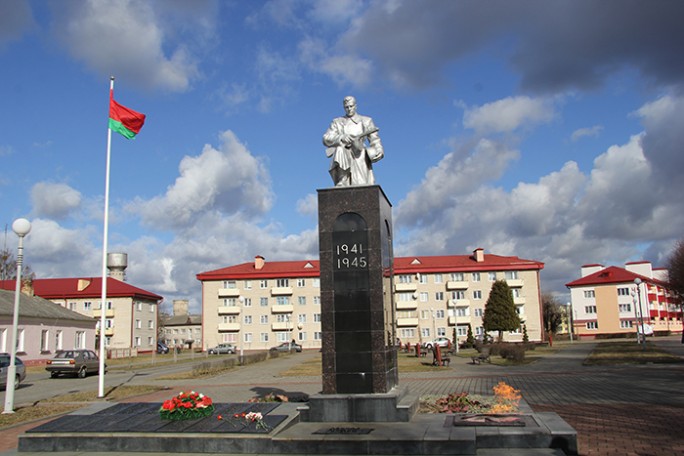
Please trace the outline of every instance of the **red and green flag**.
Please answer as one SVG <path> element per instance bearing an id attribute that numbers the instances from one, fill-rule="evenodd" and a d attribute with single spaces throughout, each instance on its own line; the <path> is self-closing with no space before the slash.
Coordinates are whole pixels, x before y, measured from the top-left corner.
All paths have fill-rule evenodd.
<path id="1" fill-rule="evenodd" d="M 110 91 L 109 127 L 112 130 L 119 133 L 128 139 L 132 139 L 137 135 L 144 124 L 146 116 L 143 114 L 128 108 L 116 102 L 113 97 L 113 91 Z"/>

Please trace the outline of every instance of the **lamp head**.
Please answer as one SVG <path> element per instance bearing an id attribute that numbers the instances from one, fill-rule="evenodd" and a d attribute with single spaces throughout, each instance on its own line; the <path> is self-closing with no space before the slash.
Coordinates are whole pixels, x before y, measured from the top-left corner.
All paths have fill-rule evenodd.
<path id="1" fill-rule="evenodd" d="M 639 277 L 635 278 L 634 282 L 638 287 L 642 282 L 642 281 Z"/>
<path id="2" fill-rule="evenodd" d="M 26 236 L 30 231 L 31 227 L 31 223 L 27 219 L 23 218 L 19 218 L 14 221 L 12 225 L 12 229 L 18 237 L 22 237 Z"/>

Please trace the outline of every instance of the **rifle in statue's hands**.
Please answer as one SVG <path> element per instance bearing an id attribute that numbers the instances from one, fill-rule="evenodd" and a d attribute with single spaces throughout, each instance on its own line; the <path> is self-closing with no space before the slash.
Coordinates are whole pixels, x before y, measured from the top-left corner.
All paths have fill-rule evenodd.
<path id="1" fill-rule="evenodd" d="M 374 133 L 379 132 L 379 127 L 378 129 L 377 127 L 358 135 L 349 135 L 349 137 L 351 141 L 350 143 L 345 145 L 345 148 L 350 149 L 355 142 L 360 141 Z"/>

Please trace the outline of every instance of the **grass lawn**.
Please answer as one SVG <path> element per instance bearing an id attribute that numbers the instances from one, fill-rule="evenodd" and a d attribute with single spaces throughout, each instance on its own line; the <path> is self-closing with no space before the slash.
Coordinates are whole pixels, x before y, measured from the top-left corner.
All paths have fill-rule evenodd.
<path id="1" fill-rule="evenodd" d="M 681 363 L 682 359 L 659 349 L 651 343 L 647 342 L 645 347 L 631 340 L 629 341 L 621 341 L 601 342 L 597 344 L 592 352 L 583 363 L 587 365 L 637 364 L 658 363 Z"/>

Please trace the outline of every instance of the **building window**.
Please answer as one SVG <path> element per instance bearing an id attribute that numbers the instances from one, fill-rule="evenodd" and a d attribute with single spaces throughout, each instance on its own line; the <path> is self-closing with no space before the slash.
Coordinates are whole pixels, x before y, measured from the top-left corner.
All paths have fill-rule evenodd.
<path id="1" fill-rule="evenodd" d="M 320 279 L 318 278 L 314 278 L 312 279 L 313 283 L 313 287 L 315 288 L 319 288 L 320 286 Z"/>
<path id="2" fill-rule="evenodd" d="M 136 305 L 136 310 L 140 312 L 141 310 L 142 312 L 142 304 L 141 302 L 137 302 Z"/>
<path id="3" fill-rule="evenodd" d="M 223 316 L 223 323 L 238 323 L 238 317 L 235 315 L 230 315 L 226 316 Z"/>
<path id="4" fill-rule="evenodd" d="M 152 320 L 148 320 L 148 329 L 154 329 L 154 325 Z"/>
<path id="5" fill-rule="evenodd" d="M 427 292 L 420 292 L 420 302 L 428 302 L 428 296 L 429 296 Z"/>
<path id="6" fill-rule="evenodd" d="M 297 286 L 298 288 L 302 288 L 306 286 L 306 280 L 303 278 L 298 278 L 297 281 Z"/>
<path id="7" fill-rule="evenodd" d="M 464 274 L 461 272 L 454 272 L 456 273 L 451 273 L 451 280 L 454 281 L 464 281 Z"/>
<path id="8" fill-rule="evenodd" d="M 281 314 L 277 314 L 276 317 L 276 321 L 280 323 L 290 322 L 289 321 L 289 315 Z"/>
<path id="9" fill-rule="evenodd" d="M 321 296 L 314 296 L 313 301 L 314 301 L 314 305 L 319 305 L 321 304 L 320 297 Z"/>
<path id="10" fill-rule="evenodd" d="M 135 328 L 137 329 L 141 329 L 142 327 L 142 325 L 141 320 L 137 319 L 135 321 Z"/>
<path id="11" fill-rule="evenodd" d="M 584 297 L 587 298 L 594 298 L 595 296 L 595 291 L 593 290 L 585 290 L 584 293 Z"/>
<path id="12" fill-rule="evenodd" d="M 306 305 L 306 296 L 299 296 L 298 299 L 298 304 L 301 305 Z"/>
<path id="13" fill-rule="evenodd" d="M 473 293 L 473 299 L 476 300 L 481 300 L 482 298 L 482 291 L 480 290 L 474 290 Z"/>
<path id="14" fill-rule="evenodd" d="M 435 274 L 434 277 L 434 283 L 439 284 L 439 283 L 443 283 L 443 279 L 442 274 Z"/>
<path id="15" fill-rule="evenodd" d="M 280 278 L 276 280 L 276 287 L 282 288 L 289 287 L 289 279 L 285 278 Z"/>
<path id="16" fill-rule="evenodd" d="M 225 306 L 232 307 L 237 306 L 237 298 L 224 298 L 223 301 L 223 306 Z"/>
<path id="17" fill-rule="evenodd" d="M 155 304 L 150 304 L 149 307 L 149 311 L 150 313 L 154 313 L 155 311 Z"/>
<path id="18" fill-rule="evenodd" d="M 268 305 L 268 298 L 266 297 L 261 297 L 260 300 L 260 306 L 265 307 L 269 306 Z"/>
<path id="19" fill-rule="evenodd" d="M 421 336 L 424 338 L 430 338 L 430 328 L 421 328 Z"/>
<path id="20" fill-rule="evenodd" d="M 438 301 L 444 301 L 444 292 L 438 291 L 440 292 L 435 292 L 435 300 Z"/>
<path id="21" fill-rule="evenodd" d="M 260 288 L 263 289 L 267 289 L 268 287 L 268 281 L 267 279 L 264 279 L 260 280 Z"/>
<path id="22" fill-rule="evenodd" d="M 289 334 L 286 332 L 277 332 L 276 335 L 277 341 L 282 343 L 283 342 L 288 342 Z"/>
<path id="23" fill-rule="evenodd" d="M 423 274 L 422 273 L 419 277 L 419 280 L 420 284 L 427 284 L 428 282 L 428 280 L 427 275 Z"/>
<path id="24" fill-rule="evenodd" d="M 134 341 L 135 347 L 140 347 L 142 344 L 141 338 L 140 336 L 136 336 L 135 339 L 135 343 Z"/>
<path id="25" fill-rule="evenodd" d="M 585 313 L 588 314 L 596 314 L 597 310 L 596 306 L 595 305 L 591 305 L 589 306 L 585 306 Z"/>
<path id="26" fill-rule="evenodd" d="M 431 312 L 428 310 L 421 310 L 420 313 L 420 319 L 425 320 L 427 320 L 431 318 Z"/>
<path id="27" fill-rule="evenodd" d="M 61 330 L 57 330 L 55 336 L 55 350 L 61 350 L 63 347 L 63 331 Z"/>
<path id="28" fill-rule="evenodd" d="M 77 303 L 75 302 L 70 302 L 69 305 L 69 309 L 73 311 L 77 311 L 76 310 Z"/>
<path id="29" fill-rule="evenodd" d="M 301 341 L 306 341 L 307 339 L 307 333 L 305 332 L 299 332 L 298 335 L 298 339 Z"/>
<path id="30" fill-rule="evenodd" d="M 479 282 L 481 279 L 480 272 L 475 272 L 471 273 L 472 282 Z"/>
<path id="31" fill-rule="evenodd" d="M 82 349 L 85 348 L 85 332 L 83 331 L 78 331 L 75 333 L 74 346 L 74 347 L 78 349 Z"/>
<path id="32" fill-rule="evenodd" d="M 446 335 L 446 328 L 442 327 L 438 327 L 437 330 L 437 336 L 440 337 L 445 337 Z"/>
<path id="33" fill-rule="evenodd" d="M 321 322 L 321 314 L 319 313 L 314 313 L 313 316 L 313 321 L 316 322 Z"/>
<path id="34" fill-rule="evenodd" d="M 298 322 L 304 324 L 306 323 L 306 314 L 298 314 Z"/>
<path id="35" fill-rule="evenodd" d="M 451 294 L 451 299 L 457 300 L 461 300 L 466 299 L 465 291 L 461 290 L 456 290 L 458 291 L 452 291 Z"/>
<path id="36" fill-rule="evenodd" d="M 591 322 L 586 322 L 586 329 L 590 330 L 594 330 L 598 329 L 598 323 L 595 321 L 589 321 Z"/>
<path id="37" fill-rule="evenodd" d="M 482 317 L 484 313 L 484 309 L 482 308 L 475 308 L 474 311 L 474 316 L 478 317 Z"/>
<path id="38" fill-rule="evenodd" d="M 224 288 L 233 289 L 237 288 L 236 281 L 234 280 L 228 280 L 223 282 L 223 286 Z"/>
<path id="39" fill-rule="evenodd" d="M 435 311 L 435 318 L 439 318 L 441 319 L 445 318 L 445 311 L 442 309 L 440 309 Z"/>
<path id="40" fill-rule="evenodd" d="M 88 301 L 86 301 L 82 304 L 84 304 L 84 310 L 87 311 L 91 311 L 92 309 L 92 302 Z"/>
<path id="41" fill-rule="evenodd" d="M 252 306 L 252 302 L 251 298 L 244 298 L 243 301 L 243 307 L 250 307 Z"/>
<path id="42" fill-rule="evenodd" d="M 413 297 L 412 298 L 412 293 L 406 292 L 397 292 L 396 295 L 397 301 L 402 302 L 407 302 L 412 301 Z"/>
<path id="43" fill-rule="evenodd" d="M 456 308 L 455 313 L 456 316 L 459 317 L 468 316 L 469 314 L 469 308 L 467 307 L 458 307 L 460 308 Z"/>
<path id="44" fill-rule="evenodd" d="M 496 272 L 490 272 L 492 271 L 488 272 L 488 279 L 491 283 L 492 282 L 496 281 Z"/>
<path id="45" fill-rule="evenodd" d="M 49 331 L 47 330 L 42 330 L 41 333 L 41 339 L 40 343 L 41 351 L 44 352 L 48 352 L 49 350 Z"/>
<path id="46" fill-rule="evenodd" d="M 631 312 L 631 304 L 619 304 L 619 312 Z"/>
<path id="47" fill-rule="evenodd" d="M 513 298 L 520 298 L 521 296 L 521 289 L 519 288 L 512 288 L 511 290 Z"/>
<path id="48" fill-rule="evenodd" d="M 314 340 L 318 341 L 321 340 L 322 340 L 322 332 L 318 331 L 319 332 L 314 332 Z"/>
<path id="49" fill-rule="evenodd" d="M 467 326 L 456 326 L 457 336 L 467 336 Z"/>
<path id="50" fill-rule="evenodd" d="M 252 281 L 250 280 L 245 280 L 244 283 L 244 289 L 251 290 L 252 288 Z"/>
<path id="51" fill-rule="evenodd" d="M 617 287 L 617 292 L 618 296 L 628 296 L 630 295 L 630 291 L 628 287 L 619 287 L 618 289 Z"/>
<path id="52" fill-rule="evenodd" d="M 620 322 L 620 328 L 625 329 L 629 329 L 633 327 L 633 323 L 631 320 L 623 321 L 625 320 L 621 321 Z"/>
<path id="53" fill-rule="evenodd" d="M 154 338 L 150 336 L 148 338 L 148 346 L 152 346 L 154 343 Z"/>
<path id="54" fill-rule="evenodd" d="M 399 283 L 405 284 L 410 283 L 411 283 L 411 275 L 405 274 L 403 274 L 398 276 Z"/>
<path id="55" fill-rule="evenodd" d="M 505 271 L 505 279 L 508 280 L 517 280 L 518 278 L 518 271 Z"/>
<path id="56" fill-rule="evenodd" d="M 260 341 L 265 343 L 269 341 L 269 334 L 267 333 L 260 333 Z"/>
<path id="57" fill-rule="evenodd" d="M 246 343 L 251 343 L 252 341 L 252 333 L 244 333 L 243 337 L 243 341 Z"/>
<path id="58" fill-rule="evenodd" d="M 250 315 L 245 315 L 244 318 L 244 324 L 252 324 L 252 316 Z"/>
<path id="59" fill-rule="evenodd" d="M 288 305 L 290 304 L 289 297 L 290 296 L 278 296 L 276 299 L 276 305 Z"/>
<path id="60" fill-rule="evenodd" d="M 413 328 L 402 328 L 400 331 L 400 338 L 404 339 L 409 338 L 414 338 L 415 336 L 415 329 Z"/>

